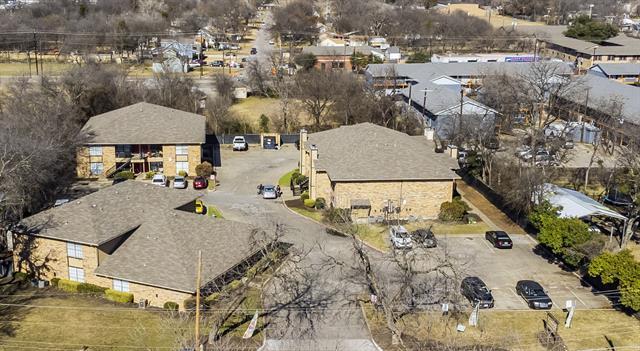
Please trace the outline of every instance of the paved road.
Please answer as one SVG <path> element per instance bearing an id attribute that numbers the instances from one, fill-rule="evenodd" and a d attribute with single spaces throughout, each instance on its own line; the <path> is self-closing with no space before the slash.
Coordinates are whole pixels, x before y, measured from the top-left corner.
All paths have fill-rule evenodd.
<path id="1" fill-rule="evenodd" d="M 217 206 L 226 218 L 255 224 L 266 227 L 272 226 L 274 222 L 285 223 L 288 229 L 284 240 L 293 243 L 296 249 L 309 254 L 303 256 L 298 266 L 315 280 L 310 292 L 316 301 L 326 299 L 325 308 L 303 311 L 304 303 L 296 304 L 292 309 L 278 314 L 267 328 L 267 341 L 261 350 L 378 350 L 371 340 L 361 312 L 353 299 L 361 290 L 358 286 L 348 283 L 345 274 L 334 265 L 330 267 L 325 266 L 327 255 L 347 261 L 353 259 L 348 239 L 327 235 L 323 227 L 307 219 L 290 212 L 280 201 L 264 200 L 256 194 L 256 185 L 261 184 L 275 184 L 281 175 L 296 167 L 298 152 L 293 146 L 286 146 L 278 151 L 272 150 L 252 149 L 244 153 L 222 150 L 222 166 L 218 170 L 220 185 L 216 191 L 206 195 L 204 200 Z M 277 281 L 271 289 L 284 289 L 291 291 L 291 287 L 278 286 Z M 304 318 L 303 313 L 311 312 L 309 317 Z"/>

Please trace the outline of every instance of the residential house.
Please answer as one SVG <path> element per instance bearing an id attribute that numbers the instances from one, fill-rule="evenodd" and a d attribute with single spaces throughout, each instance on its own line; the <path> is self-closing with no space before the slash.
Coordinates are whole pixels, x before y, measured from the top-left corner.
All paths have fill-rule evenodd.
<path id="1" fill-rule="evenodd" d="M 170 40 L 162 39 L 152 66 L 153 72 L 158 73 L 164 72 L 177 73 L 184 73 L 188 72 L 188 65 L 192 60 L 197 52 L 193 47 L 193 44 L 189 42 L 182 42 L 175 40 Z"/>
<path id="2" fill-rule="evenodd" d="M 640 62 L 636 63 L 604 63 L 595 65 L 590 68 L 587 73 L 603 77 L 627 84 L 635 84 L 640 83 Z"/>
<path id="3" fill-rule="evenodd" d="M 136 173 L 151 171 L 163 172 L 166 176 L 174 176 L 183 171 L 190 175 L 195 175 L 195 168 L 201 161 L 201 145 L 205 143 L 205 117 L 195 114 L 148 103 L 142 102 L 89 118 L 82 131 L 90 136 L 89 141 L 77 151 L 77 175 L 82 178 L 95 177 L 109 177 L 119 170 L 130 170 Z"/>
<path id="4" fill-rule="evenodd" d="M 393 46 L 394 47 L 389 47 L 385 52 L 385 56 L 386 60 L 390 62 L 395 63 L 399 62 L 401 58 L 401 52 L 399 47 Z"/>
<path id="5" fill-rule="evenodd" d="M 247 224 L 204 216 L 187 211 L 201 194 L 189 189 L 178 190 L 130 180 L 103 189 L 73 201 L 26 218 L 21 223 L 21 230 L 13 232 L 13 251 L 16 270 L 31 270 L 39 280 L 63 279 L 92 284 L 119 291 L 132 293 L 136 302 L 143 301 L 152 306 L 161 307 L 168 301 L 180 303 L 193 296 L 198 288 L 196 283 L 198 251 L 202 252 L 201 292 L 206 293 L 214 292 L 245 269 L 261 255 L 262 247 L 251 244 L 256 228 Z"/>
<path id="6" fill-rule="evenodd" d="M 436 153 L 433 141 L 424 136 L 410 136 L 404 133 L 369 123 L 363 123 L 315 133 L 308 134 L 306 130 L 300 131 L 300 157 L 299 161 L 301 173 L 309 178 L 309 194 L 311 199 L 324 198 L 332 207 L 350 209 L 354 220 L 365 221 L 382 218 L 390 219 L 437 218 L 441 203 L 452 200 L 454 188 L 454 181 L 459 178 L 454 171 L 458 166 L 456 160 L 443 153 Z"/>
<path id="7" fill-rule="evenodd" d="M 309 46 L 303 48 L 302 53 L 305 54 L 314 54 L 317 60 L 315 67 L 322 70 L 337 69 L 353 70 L 357 68 L 351 62 L 352 56 L 356 53 L 362 54 L 366 56 L 370 55 L 384 61 L 384 55 L 382 51 L 366 46 Z"/>

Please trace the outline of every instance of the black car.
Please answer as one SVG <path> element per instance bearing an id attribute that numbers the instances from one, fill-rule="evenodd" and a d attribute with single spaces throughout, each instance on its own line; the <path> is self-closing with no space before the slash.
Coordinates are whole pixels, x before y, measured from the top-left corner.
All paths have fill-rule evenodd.
<path id="1" fill-rule="evenodd" d="M 257 53 L 257 49 L 255 48 L 251 48 L 250 53 L 252 55 L 256 55 Z"/>
<path id="2" fill-rule="evenodd" d="M 433 248 L 437 246 L 437 240 L 431 230 L 427 228 L 428 229 L 420 229 L 416 230 L 411 233 L 412 240 L 416 243 L 427 248 Z"/>
<path id="3" fill-rule="evenodd" d="M 221 60 L 216 60 L 210 63 L 212 64 L 209 64 L 213 67 L 222 67 L 224 66 L 224 62 Z"/>
<path id="4" fill-rule="evenodd" d="M 478 277 L 473 276 L 471 277 L 467 277 L 462 280 L 460 290 L 461 288 L 461 294 L 467 298 L 473 305 L 479 304 L 480 308 L 494 308 L 494 299 L 491 292 L 483 281 Z"/>
<path id="5" fill-rule="evenodd" d="M 507 233 L 503 231 L 487 231 L 485 234 L 485 239 L 491 242 L 494 247 L 499 248 L 510 249 L 513 247 L 513 243 Z"/>
<path id="6" fill-rule="evenodd" d="M 552 301 L 543 288 L 540 284 L 534 281 L 530 280 L 522 280 L 517 282 L 516 287 L 516 292 L 525 299 L 529 307 L 533 309 L 552 309 Z"/>

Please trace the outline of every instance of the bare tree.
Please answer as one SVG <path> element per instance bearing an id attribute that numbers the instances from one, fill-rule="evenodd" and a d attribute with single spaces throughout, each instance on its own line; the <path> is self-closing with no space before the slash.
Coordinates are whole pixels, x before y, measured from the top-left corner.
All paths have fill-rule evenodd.
<path id="1" fill-rule="evenodd" d="M 317 129 L 321 128 L 330 110 L 333 103 L 338 99 L 340 92 L 340 82 L 343 76 L 341 72 L 330 71 L 310 70 L 312 71 L 298 73 L 295 78 L 295 83 L 296 97 L 301 101 L 303 106 L 313 120 L 314 126 Z"/>

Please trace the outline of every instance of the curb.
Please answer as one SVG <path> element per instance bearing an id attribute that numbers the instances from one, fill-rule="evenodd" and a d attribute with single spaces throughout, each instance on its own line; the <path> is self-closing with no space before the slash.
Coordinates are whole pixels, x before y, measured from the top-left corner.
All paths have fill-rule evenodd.
<path id="1" fill-rule="evenodd" d="M 290 208 L 286 205 L 285 200 L 281 198 L 282 205 L 289 211 L 294 214 L 300 217 L 315 223 L 325 228 L 325 232 L 328 229 L 341 234 L 346 238 L 350 237 L 350 235 L 344 234 L 340 231 L 332 227 L 320 222 L 313 219 L 300 214 Z M 379 249 L 371 245 L 356 237 L 357 240 L 365 246 L 372 250 L 377 252 L 381 254 L 386 254 L 387 252 Z M 328 233 L 326 234 L 333 235 Z"/>

